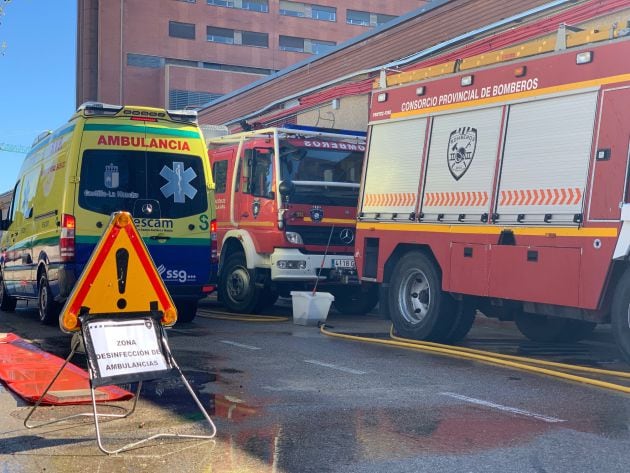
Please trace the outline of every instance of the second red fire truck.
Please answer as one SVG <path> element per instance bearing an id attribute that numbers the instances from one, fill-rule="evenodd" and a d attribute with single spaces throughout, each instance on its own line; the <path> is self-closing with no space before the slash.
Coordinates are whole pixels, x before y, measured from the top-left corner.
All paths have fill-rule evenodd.
<path id="1" fill-rule="evenodd" d="M 219 298 L 228 309 L 235 312 L 254 313 L 272 305 L 280 295 L 288 296 L 291 290 L 311 289 L 318 280 L 318 289 L 333 293 L 337 309 L 346 313 L 365 313 L 377 304 L 377 293 L 361 293 L 353 257 L 358 195 L 365 148 L 365 133 L 306 127 L 288 126 L 284 128 L 266 128 L 208 139 L 209 154 L 216 181 L 217 232 L 220 257 L 219 274 Z"/>

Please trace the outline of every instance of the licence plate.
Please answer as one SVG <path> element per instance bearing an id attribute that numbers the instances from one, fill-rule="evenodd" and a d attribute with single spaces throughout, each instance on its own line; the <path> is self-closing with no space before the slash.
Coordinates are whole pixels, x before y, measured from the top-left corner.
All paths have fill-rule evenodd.
<path id="1" fill-rule="evenodd" d="M 333 267 L 338 268 L 350 268 L 354 269 L 355 267 L 355 263 L 354 259 L 340 259 L 342 260 L 336 259 L 338 260 L 333 260 Z"/>

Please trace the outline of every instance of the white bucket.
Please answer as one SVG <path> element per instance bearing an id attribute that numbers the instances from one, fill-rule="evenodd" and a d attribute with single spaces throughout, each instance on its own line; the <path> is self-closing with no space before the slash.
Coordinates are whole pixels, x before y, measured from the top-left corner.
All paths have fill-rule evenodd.
<path id="1" fill-rule="evenodd" d="M 299 291 L 291 291 L 293 312 L 293 320 L 294 324 L 310 326 L 314 326 L 326 320 L 331 304 L 335 300 L 332 294 L 325 292 Z"/>

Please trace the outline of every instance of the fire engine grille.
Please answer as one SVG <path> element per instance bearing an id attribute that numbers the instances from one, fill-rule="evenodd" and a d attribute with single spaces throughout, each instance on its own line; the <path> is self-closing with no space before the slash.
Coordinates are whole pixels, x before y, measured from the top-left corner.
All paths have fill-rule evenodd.
<path id="1" fill-rule="evenodd" d="M 286 231 L 296 232 L 300 234 L 305 245 L 318 245 L 325 246 L 328 242 L 329 236 L 331 246 L 342 246 L 351 247 L 354 245 L 355 231 L 353 227 L 337 227 L 313 225 L 314 226 L 303 226 L 287 225 Z M 332 237 L 330 237 L 331 230 L 332 228 Z"/>

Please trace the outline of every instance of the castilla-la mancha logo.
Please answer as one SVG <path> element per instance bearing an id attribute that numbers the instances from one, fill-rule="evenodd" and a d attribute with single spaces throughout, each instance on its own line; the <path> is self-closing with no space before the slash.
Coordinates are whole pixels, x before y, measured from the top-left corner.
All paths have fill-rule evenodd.
<path id="1" fill-rule="evenodd" d="M 475 152 L 477 140 L 477 129 L 469 127 L 461 127 L 451 132 L 448 143 L 447 158 L 448 166 L 451 173 L 455 180 L 459 180 L 465 173 L 468 169 L 473 159 Z"/>

